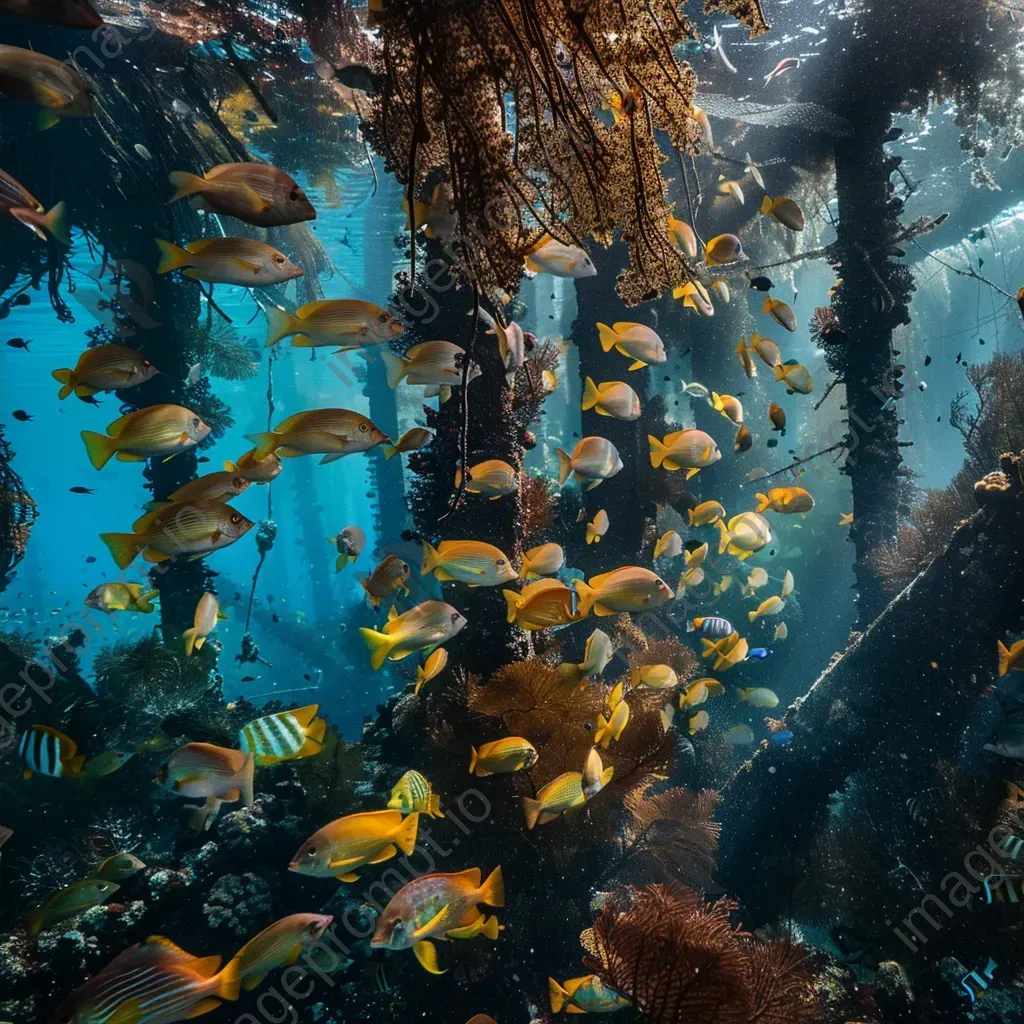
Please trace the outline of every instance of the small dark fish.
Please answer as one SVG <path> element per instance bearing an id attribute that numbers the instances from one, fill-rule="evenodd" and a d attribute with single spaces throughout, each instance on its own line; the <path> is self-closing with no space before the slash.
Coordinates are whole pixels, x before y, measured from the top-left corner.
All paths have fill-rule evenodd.
<path id="1" fill-rule="evenodd" d="M 85 403 L 95 406 L 99 406 L 100 402 L 93 396 L 77 396 L 79 400 Z"/>
<path id="2" fill-rule="evenodd" d="M 13 338 L 6 341 L 7 346 L 18 349 L 29 350 L 29 346 L 31 339 L 28 340 L 20 338 Z"/>
<path id="3" fill-rule="evenodd" d="M 758 276 L 749 279 L 749 289 L 765 292 L 770 291 L 773 287 L 773 283 L 767 276 Z"/>
<path id="4" fill-rule="evenodd" d="M 373 73 L 370 69 L 362 65 L 348 65 L 334 70 L 333 78 L 347 87 L 365 92 L 369 95 L 374 95 L 379 92 L 383 83 L 382 77 Z"/>
<path id="5" fill-rule="evenodd" d="M 932 361 L 932 357 L 928 354 L 925 359 L 924 364 L 926 367 L 930 365 Z"/>
<path id="6" fill-rule="evenodd" d="M 242 677 L 241 681 L 246 682 L 250 682 L 255 681 L 256 677 L 251 675 L 247 675 Z"/>
<path id="7" fill-rule="evenodd" d="M 308 673 L 304 673 L 304 676 L 303 676 L 306 681 L 310 681 L 312 676 Z"/>
<path id="8" fill-rule="evenodd" d="M 777 438 L 770 438 L 766 443 L 766 447 L 770 448 L 774 448 L 778 446 L 779 442 Z"/>
<path id="9" fill-rule="evenodd" d="M 26 306 L 32 303 L 31 297 L 23 293 L 15 297 L 12 301 L 12 305 L 17 306 Z"/>
<path id="10" fill-rule="evenodd" d="M 95 493 L 95 490 L 82 486 L 73 486 L 69 488 L 70 492 L 78 494 L 87 494 L 91 495 Z"/>
<path id="11" fill-rule="evenodd" d="M 279 617 L 276 613 L 272 615 L 272 622 L 276 624 L 280 622 L 280 618 Z"/>
<path id="12" fill-rule="evenodd" d="M 981 345 L 985 345 L 985 343 L 984 339 L 980 338 L 979 339 L 979 344 Z"/>
<path id="13" fill-rule="evenodd" d="M 94 563 L 97 561 L 96 557 L 94 556 L 87 556 L 85 560 L 85 562 L 89 564 Z"/>
<path id="14" fill-rule="evenodd" d="M 210 462 L 210 458 L 205 456 L 197 457 L 197 463 L 206 463 Z"/>
<path id="15" fill-rule="evenodd" d="M 32 421 L 33 417 L 23 410 L 18 409 L 12 412 L 12 416 L 16 419 L 22 422 L 28 422 Z"/>
<path id="16" fill-rule="evenodd" d="M 961 363 L 962 359 L 962 353 L 958 353 L 956 357 L 956 362 L 957 364 Z"/>

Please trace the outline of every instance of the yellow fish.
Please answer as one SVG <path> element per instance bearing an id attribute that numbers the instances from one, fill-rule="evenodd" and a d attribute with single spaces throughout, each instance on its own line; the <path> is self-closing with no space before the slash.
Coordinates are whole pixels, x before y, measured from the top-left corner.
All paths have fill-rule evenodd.
<path id="1" fill-rule="evenodd" d="M 239 475 L 248 481 L 259 484 L 268 483 L 277 477 L 283 468 L 280 458 L 275 454 L 270 454 L 261 459 L 256 458 L 256 448 L 242 455 L 236 462 L 226 460 L 223 467 L 226 472 Z"/>
<path id="2" fill-rule="evenodd" d="M 468 493 L 486 496 L 493 500 L 519 492 L 519 473 L 509 464 L 498 458 L 481 462 L 471 467 L 468 471 L 465 489 Z M 456 469 L 455 486 L 459 487 L 462 475 L 461 469 Z"/>
<path id="3" fill-rule="evenodd" d="M 668 220 L 667 234 L 671 242 L 691 259 L 696 259 L 699 250 L 696 236 L 689 224 L 676 218 L 670 213 Z"/>
<path id="4" fill-rule="evenodd" d="M 583 617 L 578 613 L 579 601 L 576 591 L 556 579 L 544 578 L 528 584 L 518 593 L 508 589 L 501 591 L 507 603 L 507 622 L 514 622 L 527 631 L 546 629 L 567 624 Z"/>
<path id="5" fill-rule="evenodd" d="M 706 575 L 702 567 L 698 566 L 693 566 L 683 571 L 680 576 L 675 596 L 680 599 L 684 597 L 688 590 L 697 588 L 705 582 Z"/>
<path id="6" fill-rule="evenodd" d="M 732 575 L 724 575 L 718 582 L 713 584 L 713 593 L 716 597 L 729 590 L 732 583 Z"/>
<path id="7" fill-rule="evenodd" d="M 610 638 L 603 630 L 595 629 L 588 638 L 585 648 L 583 661 L 578 664 L 560 663 L 557 668 L 559 676 L 566 682 L 575 685 L 586 679 L 599 677 L 607 666 L 614 654 L 614 646 Z"/>
<path id="8" fill-rule="evenodd" d="M 479 749 L 471 746 L 470 773 L 482 777 L 497 774 L 511 773 L 528 769 L 536 763 L 538 754 L 534 746 L 525 738 L 512 736 L 480 745 Z"/>
<path id="9" fill-rule="evenodd" d="M 90 116 L 93 112 L 93 100 L 88 83 L 74 65 L 73 61 L 66 63 L 35 51 L 9 45 L 0 45 L 0 91 L 10 97 L 32 103 L 41 108 L 38 117 L 38 126 L 41 131 L 57 123 L 61 117 Z"/>
<path id="10" fill-rule="evenodd" d="M 429 781 L 421 774 L 413 769 L 403 775 L 392 789 L 387 808 L 396 809 L 405 815 L 415 812 L 425 814 L 431 817 L 443 818 L 444 816 L 440 809 L 439 797 L 433 793 Z"/>
<path id="11" fill-rule="evenodd" d="M 268 306 L 266 310 L 268 325 L 265 347 L 272 347 L 284 338 L 292 336 L 292 346 L 307 348 L 341 346 L 335 350 L 340 352 L 381 344 L 402 334 L 404 327 L 387 310 L 368 302 L 354 299 L 334 299 L 308 303 L 298 308 L 294 315 L 274 306 Z"/>
<path id="12" fill-rule="evenodd" d="M 777 695 L 770 689 L 762 687 L 749 687 L 747 688 L 737 688 L 735 692 L 739 700 L 760 708 L 775 708 L 779 702 Z"/>
<path id="13" fill-rule="evenodd" d="M 785 603 L 781 597 L 776 596 L 772 596 L 761 602 L 757 609 L 748 612 L 748 619 L 752 622 L 763 616 L 772 616 L 780 614 L 784 607 Z"/>
<path id="14" fill-rule="evenodd" d="M 690 735 L 694 735 L 699 731 L 706 729 L 709 723 L 709 716 L 707 711 L 702 710 L 690 717 L 688 721 L 688 731 Z"/>
<path id="15" fill-rule="evenodd" d="M 717 411 L 737 425 L 742 425 L 743 421 L 743 410 L 742 405 L 739 400 L 732 396 L 728 395 L 721 395 L 713 391 L 711 397 L 711 407 Z"/>
<path id="16" fill-rule="evenodd" d="M 766 296 L 761 311 L 769 315 L 781 326 L 794 333 L 797 329 L 795 314 L 791 307 L 783 301 Z M 779 379 L 778 374 L 775 379 Z"/>
<path id="17" fill-rule="evenodd" d="M 610 523 L 606 510 L 601 509 L 596 514 L 593 521 L 586 523 L 586 542 L 588 545 L 596 543 L 600 543 L 601 538 L 607 533 Z"/>
<path id="18" fill-rule="evenodd" d="M 154 611 L 153 600 L 159 597 L 159 590 L 144 591 L 143 585 L 130 583 L 108 582 L 99 585 L 91 591 L 84 601 L 86 606 L 98 609 L 110 614 L 116 611 L 127 611 L 149 613 Z"/>
<path id="19" fill-rule="evenodd" d="M 240 967 L 243 987 L 250 992 L 259 986 L 270 971 L 293 965 L 306 948 L 318 943 L 334 919 L 330 915 L 294 914 L 277 921 L 248 942 L 234 957 Z"/>
<path id="20" fill-rule="evenodd" d="M 792 593 L 795 588 L 795 580 L 791 570 L 786 570 L 783 581 L 783 585 L 781 593 L 781 598 L 786 598 Z"/>
<path id="21" fill-rule="evenodd" d="M 393 445 L 383 445 L 385 459 L 389 459 L 397 454 L 419 450 L 429 444 L 433 437 L 431 431 L 418 427 L 414 427 L 402 434 Z"/>
<path id="22" fill-rule="evenodd" d="M 25 922 L 26 931 L 30 939 L 35 939 L 40 932 L 103 903 L 119 890 L 119 886 L 112 881 L 96 878 L 90 878 L 70 885 L 53 894 L 41 907 L 29 913 Z"/>
<path id="23" fill-rule="evenodd" d="M 322 453 L 321 465 L 333 462 L 347 455 L 368 450 L 380 444 L 391 441 L 368 418 L 359 413 L 341 408 L 328 408 L 299 412 L 285 419 L 272 431 L 246 435 L 247 439 L 257 445 L 255 458 L 259 461 L 274 453 L 287 458 Z"/>
<path id="24" fill-rule="evenodd" d="M 687 686 L 683 692 L 679 694 L 678 702 L 680 709 L 684 709 L 689 706 L 696 706 L 705 702 L 709 696 L 706 684 L 701 680 L 697 680 Z"/>
<path id="25" fill-rule="evenodd" d="M 461 386 L 463 374 L 462 360 L 468 357 L 464 349 L 448 341 L 436 340 L 419 343 L 408 349 L 404 356 L 397 355 L 385 349 L 380 353 L 385 364 L 388 384 L 394 390 L 404 379 L 411 385 L 423 385 L 427 387 L 426 395 L 446 394 L 440 389 Z M 469 367 L 467 383 L 472 382 L 481 372 L 478 364 L 474 363 Z"/>
<path id="26" fill-rule="evenodd" d="M 100 533 L 100 539 L 106 544 L 119 568 L 126 569 L 140 552 L 148 563 L 156 563 L 175 558 L 194 560 L 233 544 L 250 530 L 254 523 L 228 505 L 214 502 L 175 503 L 148 513 L 133 523 L 133 533 Z"/>
<path id="27" fill-rule="evenodd" d="M 714 308 L 707 290 L 701 282 L 694 279 L 680 286 L 676 286 L 673 290 L 673 299 L 681 300 L 684 307 L 692 309 L 704 317 L 710 317 L 714 315 Z"/>
<path id="28" fill-rule="evenodd" d="M 392 809 L 352 814 L 338 819 L 323 827 L 301 845 L 289 864 L 289 870 L 298 874 L 316 877 L 334 877 L 343 882 L 358 881 L 357 869 L 366 865 L 379 863 L 393 857 L 400 851 L 407 856 L 413 854 L 418 830 L 419 814 L 415 811 L 404 816 L 401 810 Z"/>
<path id="29" fill-rule="evenodd" d="M 715 641 L 704 638 L 701 641 L 703 649 L 702 658 L 714 657 L 713 671 L 725 671 L 743 661 L 749 652 L 749 645 L 745 638 L 742 638 L 735 632 L 726 637 Z"/>
<path id="30" fill-rule="evenodd" d="M 762 215 L 772 216 L 786 227 L 793 231 L 798 232 L 803 230 L 805 224 L 804 215 L 800 207 L 794 200 L 784 197 L 772 198 L 766 194 L 762 200 L 760 211 Z"/>
<path id="31" fill-rule="evenodd" d="M 162 404 L 148 407 L 125 414 L 107 426 L 107 436 L 88 430 L 80 432 L 89 458 L 96 470 L 102 469 L 113 456 L 124 462 L 141 462 L 151 457 L 172 456 L 195 446 L 209 435 L 211 428 L 195 413 L 184 407 L 171 404 Z"/>
<path id="32" fill-rule="evenodd" d="M 608 352 L 614 349 L 621 354 L 633 360 L 628 370 L 638 370 L 652 363 L 664 363 L 667 357 L 663 341 L 655 331 L 644 325 L 632 322 L 617 322 L 611 328 L 601 322 L 597 324 L 602 351 Z"/>
<path id="33" fill-rule="evenodd" d="M 705 542 L 689 549 L 685 553 L 684 557 L 687 568 L 696 568 L 703 565 L 706 559 L 709 549 L 709 545 Z"/>
<path id="34" fill-rule="evenodd" d="M 223 471 L 203 475 L 176 489 L 165 501 L 148 503 L 145 507 L 150 511 L 174 503 L 179 503 L 213 501 L 226 502 L 242 493 L 248 488 L 250 481 L 240 474 Z"/>
<path id="35" fill-rule="evenodd" d="M 676 530 L 668 530 L 657 540 L 653 555 L 654 559 L 665 558 L 667 559 L 676 557 L 682 553 L 683 545 L 681 536 Z"/>
<path id="36" fill-rule="evenodd" d="M 675 687 L 678 683 L 678 678 L 675 672 L 669 665 L 661 664 L 640 666 L 632 672 L 631 682 L 632 686 L 644 686 L 654 689 L 661 689 Z"/>
<path id="37" fill-rule="evenodd" d="M 588 255 L 578 246 L 565 244 L 545 233 L 525 256 L 525 269 L 532 274 L 548 273 L 552 276 L 575 279 L 596 276 L 597 271 Z"/>
<path id="38" fill-rule="evenodd" d="M 466 623 L 466 619 L 453 607 L 441 601 L 429 600 L 417 605 L 400 616 L 392 606 L 387 622 L 381 631 L 360 626 L 360 633 L 370 652 L 371 666 L 374 670 L 379 670 L 385 660 L 397 661 L 419 651 L 435 648 L 455 636 Z"/>
<path id="39" fill-rule="evenodd" d="M 164 274 L 181 268 L 185 277 L 212 284 L 224 284 L 245 287 L 257 287 L 284 283 L 303 275 L 304 271 L 293 263 L 283 254 L 264 242 L 244 237 L 213 237 L 190 242 L 183 248 L 161 239 L 154 239 L 161 253 L 156 274 Z"/>
<path id="40" fill-rule="evenodd" d="M 612 1012 L 631 1005 L 629 1001 L 604 984 L 597 975 L 591 975 L 570 979 L 560 984 L 553 978 L 549 978 L 549 1000 L 552 1013 L 558 1013 L 564 1011 L 568 1013 L 605 1013 Z"/>
<path id="41" fill-rule="evenodd" d="M 740 205 L 744 205 L 745 197 L 739 181 L 725 179 L 724 175 L 720 175 L 717 190 L 720 195 L 734 198 Z"/>
<path id="42" fill-rule="evenodd" d="M 422 228 L 427 238 L 451 240 L 456 228 L 456 217 L 450 206 L 450 202 L 447 191 L 443 183 L 439 182 L 435 187 L 429 202 L 413 201 L 413 212 L 417 229 Z M 412 224 L 408 198 L 404 198 L 402 204 L 406 217 L 406 226 L 411 230 Z"/>
<path id="43" fill-rule="evenodd" d="M 596 748 L 591 749 L 583 772 L 565 772 L 541 788 L 535 799 L 523 797 L 523 805 L 528 830 L 532 830 L 536 825 L 549 823 L 564 813 L 576 811 L 608 784 L 614 776 L 614 767 L 604 768 Z"/>
<path id="44" fill-rule="evenodd" d="M 448 662 L 448 652 L 443 648 L 438 648 L 428 657 L 423 665 L 417 667 L 417 673 L 414 690 L 415 695 L 419 693 L 423 685 L 433 679 L 443 671 Z"/>
<path id="45" fill-rule="evenodd" d="M 687 469 L 686 479 L 690 479 L 702 469 L 713 464 L 721 459 L 722 455 L 715 441 L 706 432 L 696 429 L 686 429 L 667 434 L 662 441 L 652 435 L 648 435 L 651 463 L 654 468 L 663 468 L 669 471 Z"/>
<path id="46" fill-rule="evenodd" d="M 622 699 L 622 687 L 619 683 L 610 694 L 604 714 L 599 713 L 597 717 L 597 725 L 594 735 L 594 744 L 604 749 L 608 748 L 612 740 L 618 741 L 629 721 L 630 713 L 629 705 Z"/>
<path id="47" fill-rule="evenodd" d="M 722 234 L 710 240 L 705 247 L 705 262 L 707 266 L 711 266 L 732 263 L 743 258 L 744 254 L 740 240 L 734 234 Z"/>
<path id="48" fill-rule="evenodd" d="M 742 368 L 746 376 L 750 379 L 756 379 L 758 375 L 758 371 L 756 366 L 753 361 L 750 351 L 746 346 L 742 337 L 738 342 L 735 351 Z"/>
<path id="49" fill-rule="evenodd" d="M 853 513 L 840 513 L 840 517 L 838 525 L 849 525 L 854 522 L 854 518 Z"/>
<path id="50" fill-rule="evenodd" d="M 592 409 L 600 415 L 612 417 L 624 421 L 632 421 L 640 417 L 641 409 L 639 397 L 632 387 L 622 381 L 614 381 L 597 384 L 588 375 L 585 379 L 581 407 L 584 412 Z"/>
<path id="51" fill-rule="evenodd" d="M 589 490 L 615 475 L 623 468 L 622 460 L 614 444 L 606 439 L 596 436 L 588 436 L 579 441 L 570 455 L 560 448 L 556 448 L 559 464 L 559 484 L 564 485 L 571 472 L 576 483 L 583 485 Z"/>
<path id="52" fill-rule="evenodd" d="M 42 204 L 19 182 L 6 172 L 0 171 L 0 196 L 2 196 L 0 212 L 5 212 L 32 231 L 37 237 L 44 241 L 51 237 L 65 246 L 71 246 L 70 229 L 67 220 L 67 209 L 65 203 L 59 202 L 47 212 Z M 0 11 L 4 5 L 0 3 Z"/>
<path id="53" fill-rule="evenodd" d="M 688 509 L 689 526 L 694 527 L 712 525 L 726 516 L 726 509 L 718 501 L 707 501 L 699 504 L 693 509 Z"/>
<path id="54" fill-rule="evenodd" d="M 776 512 L 786 514 L 806 513 L 814 507 L 814 499 L 804 488 L 790 486 L 769 489 L 766 493 L 756 493 L 757 505 L 755 511 L 759 513 L 769 509 Z"/>
<path id="55" fill-rule="evenodd" d="M 1024 671 L 1024 640 L 1014 642 L 1008 649 L 1002 641 L 997 641 L 998 663 L 998 673 L 1001 678 L 1011 671 Z"/>
<path id="56" fill-rule="evenodd" d="M 423 541 L 423 559 L 420 572 L 425 576 L 433 572 L 439 581 L 459 581 L 474 587 L 483 586 L 496 586 L 517 579 L 517 574 L 506 555 L 493 545 L 473 540 L 441 541 L 436 550 L 429 542 Z"/>
<path id="57" fill-rule="evenodd" d="M 519 575 L 521 580 L 542 576 L 552 575 L 560 570 L 564 566 L 565 558 L 564 550 L 558 543 L 546 543 L 527 550 L 522 557 L 522 564 Z"/>
<path id="58" fill-rule="evenodd" d="M 717 524 L 720 532 L 719 554 L 728 553 L 744 560 L 770 543 L 772 537 L 770 524 L 761 514 L 754 512 L 745 512 L 731 518 L 727 526 L 720 519 Z"/>
<path id="59" fill-rule="evenodd" d="M 206 638 L 216 626 L 217 621 L 224 621 L 228 618 L 220 612 L 217 598 L 211 592 L 204 592 L 196 606 L 193 626 L 185 630 L 183 634 L 186 656 L 191 656 L 194 651 L 202 647 Z"/>
<path id="60" fill-rule="evenodd" d="M 88 349 L 80 355 L 74 368 L 63 368 L 52 371 L 52 377 L 63 385 L 57 396 L 63 401 L 73 392 L 79 397 L 89 397 L 99 392 L 125 389 L 136 386 L 152 378 L 158 371 L 150 362 L 134 350 L 123 345 L 107 344 Z"/>
<path id="61" fill-rule="evenodd" d="M 251 721 L 241 728 L 238 736 L 240 749 L 246 753 L 253 752 L 256 765 L 263 767 L 315 756 L 322 751 L 327 725 L 326 721 L 316 717 L 319 705 L 311 705 L 266 716 Z"/>
<path id="62" fill-rule="evenodd" d="M 580 600 L 580 617 L 585 617 L 592 611 L 599 616 L 613 615 L 619 612 L 643 611 L 659 607 L 673 596 L 671 588 L 657 575 L 646 568 L 635 566 L 626 566 L 591 578 L 588 582 L 578 579 L 573 581 Z"/>

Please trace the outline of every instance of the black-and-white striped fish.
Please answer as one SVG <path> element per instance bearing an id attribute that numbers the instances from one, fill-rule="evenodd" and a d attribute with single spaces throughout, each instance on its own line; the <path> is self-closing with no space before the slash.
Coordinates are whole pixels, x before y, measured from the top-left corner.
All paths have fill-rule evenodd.
<path id="1" fill-rule="evenodd" d="M 239 737 L 241 750 L 246 753 L 252 752 L 255 756 L 255 763 L 260 766 L 267 766 L 293 759 L 299 759 L 315 755 L 321 751 L 327 722 L 315 718 L 319 705 L 311 705 L 306 707 L 259 718 L 250 722 L 240 730 Z"/>
<path id="2" fill-rule="evenodd" d="M 75 777 L 80 776 L 86 757 L 77 753 L 77 744 L 66 735 L 50 727 L 34 725 L 23 734 L 19 743 L 19 753 L 26 766 L 23 775 L 25 779 L 31 778 L 34 773 L 55 777 Z"/>
<path id="3" fill-rule="evenodd" d="M 735 631 L 730 621 L 722 617 L 696 617 L 687 624 L 687 631 L 699 630 L 704 636 L 721 637 L 728 636 Z"/>

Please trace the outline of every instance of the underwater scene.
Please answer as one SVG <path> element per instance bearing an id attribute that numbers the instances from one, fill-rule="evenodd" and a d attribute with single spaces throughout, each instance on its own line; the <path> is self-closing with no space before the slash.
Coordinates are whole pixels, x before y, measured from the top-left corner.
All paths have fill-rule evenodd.
<path id="1" fill-rule="evenodd" d="M 605 1014 L 622 1024 L 1024 1024 L 1024 1 L 1002 0 L 0 0 L 0 1024 L 160 1024 L 205 1017 L 213 1024 L 552 1024 L 570 1014 Z"/>

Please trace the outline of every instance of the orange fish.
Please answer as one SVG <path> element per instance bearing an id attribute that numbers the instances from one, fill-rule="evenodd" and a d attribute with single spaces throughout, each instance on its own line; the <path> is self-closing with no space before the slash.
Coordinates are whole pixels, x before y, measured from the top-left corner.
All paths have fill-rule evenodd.
<path id="1" fill-rule="evenodd" d="M 158 771 L 155 781 L 163 787 L 185 798 L 205 798 L 206 803 L 193 811 L 189 824 L 197 831 L 209 829 L 217 815 L 222 803 L 242 800 L 244 806 L 250 806 L 254 801 L 253 781 L 255 762 L 253 754 L 205 743 L 188 743 L 178 749 Z"/>

